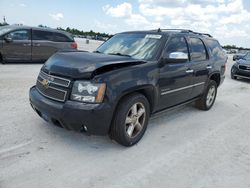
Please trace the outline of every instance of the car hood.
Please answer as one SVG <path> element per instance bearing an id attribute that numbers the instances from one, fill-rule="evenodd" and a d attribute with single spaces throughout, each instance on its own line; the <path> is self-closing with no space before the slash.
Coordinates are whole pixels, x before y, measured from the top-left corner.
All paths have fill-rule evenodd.
<path id="1" fill-rule="evenodd" d="M 91 78 L 95 74 L 97 74 L 98 70 L 102 69 L 103 70 L 98 72 L 106 72 L 114 69 L 114 67 L 121 68 L 126 66 L 130 66 L 146 62 L 136 60 L 130 57 L 114 55 L 109 55 L 98 53 L 93 53 L 81 51 L 76 51 L 72 52 L 59 52 L 55 54 L 50 58 L 47 61 L 43 67 L 42 70 L 50 74 L 52 74 L 67 77 L 74 79 L 87 78 Z"/>
<path id="2" fill-rule="evenodd" d="M 250 65 L 250 61 L 244 60 L 245 59 L 241 59 L 237 61 L 238 64 L 243 65 Z"/>

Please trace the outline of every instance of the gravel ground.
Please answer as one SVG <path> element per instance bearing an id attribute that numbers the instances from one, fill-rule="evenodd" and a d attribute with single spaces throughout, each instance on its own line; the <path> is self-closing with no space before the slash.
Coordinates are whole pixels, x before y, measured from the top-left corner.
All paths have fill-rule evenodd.
<path id="1" fill-rule="evenodd" d="M 216 103 L 210 111 L 205 112 L 197 110 L 190 105 L 160 114 L 151 119 L 146 133 L 141 141 L 133 147 L 126 148 L 112 142 L 108 137 L 90 136 L 62 129 L 48 124 L 35 114 L 29 104 L 28 93 L 30 87 L 35 83 L 41 64 L 18 64 L 0 65 L 0 188 L 23 188 L 34 187 L 38 188 L 89 187 L 147 187 L 202 188 L 211 187 L 226 188 L 230 187 L 245 188 L 250 188 L 250 124 L 249 120 L 250 108 L 250 81 L 237 81 L 231 80 L 229 74 L 232 63 L 231 56 L 227 66 L 226 80 L 219 89 Z M 88 48 L 85 44 L 80 44 Z"/>

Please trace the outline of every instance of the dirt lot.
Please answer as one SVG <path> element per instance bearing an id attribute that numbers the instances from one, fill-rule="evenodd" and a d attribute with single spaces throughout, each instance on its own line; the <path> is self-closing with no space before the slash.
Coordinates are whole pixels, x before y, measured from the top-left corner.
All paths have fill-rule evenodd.
<path id="1" fill-rule="evenodd" d="M 48 124 L 35 114 L 29 104 L 28 93 L 30 87 L 35 83 L 41 64 L 18 64 L 0 65 L 0 188 L 19 188 L 82 187 L 139 187 L 202 188 L 209 187 L 214 188 L 233 187 L 250 188 L 250 86 L 249 81 L 237 81 L 231 80 L 229 74 L 232 63 L 231 56 L 227 66 L 226 80 L 219 89 L 216 103 L 210 111 L 206 112 L 200 111 L 189 105 L 179 109 L 163 113 L 151 119 L 146 133 L 141 141 L 133 147 L 126 148 L 114 143 L 107 137 L 90 136 L 62 129 Z"/>

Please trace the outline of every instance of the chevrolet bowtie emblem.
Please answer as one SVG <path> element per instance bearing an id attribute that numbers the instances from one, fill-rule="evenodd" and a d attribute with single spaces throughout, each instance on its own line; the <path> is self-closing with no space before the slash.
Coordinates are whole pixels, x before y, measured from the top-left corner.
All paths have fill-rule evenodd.
<path id="1" fill-rule="evenodd" d="M 48 88 L 50 83 L 49 80 L 45 79 L 43 80 L 42 80 L 41 84 L 46 88 Z"/>

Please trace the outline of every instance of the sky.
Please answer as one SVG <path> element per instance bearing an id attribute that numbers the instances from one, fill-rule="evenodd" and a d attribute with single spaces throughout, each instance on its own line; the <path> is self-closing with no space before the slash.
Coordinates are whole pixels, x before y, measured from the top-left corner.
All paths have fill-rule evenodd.
<path id="1" fill-rule="evenodd" d="M 168 29 L 177 28 L 194 30 L 195 31 L 208 33 L 217 38 L 222 45 L 230 44 L 250 48 L 250 1 L 244 0 L 114 0 L 52 0 L 44 0 L 40 1 L 24 0 L 0 0 L 0 23 L 5 15 L 7 23 L 14 24 L 22 24 L 32 26 L 37 26 L 41 24 L 54 28 L 59 27 L 65 28 L 67 27 L 76 28 L 80 30 L 87 31 L 91 30 L 113 34 L 125 31 L 154 29 L 163 28 Z"/>

